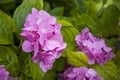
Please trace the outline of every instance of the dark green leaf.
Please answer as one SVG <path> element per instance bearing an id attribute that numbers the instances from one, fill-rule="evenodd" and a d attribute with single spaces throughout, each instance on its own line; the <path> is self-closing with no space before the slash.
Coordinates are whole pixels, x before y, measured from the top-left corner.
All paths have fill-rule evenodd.
<path id="1" fill-rule="evenodd" d="M 92 67 L 97 71 L 97 72 L 99 76 L 103 78 L 103 80 L 119 80 L 116 66 L 113 61 L 110 61 L 108 62 L 102 66 L 101 66 L 97 64 Z"/>
<path id="2" fill-rule="evenodd" d="M 0 46 L 0 65 L 5 65 L 7 70 L 9 71 L 10 75 L 15 76 L 17 76 L 18 72 L 18 61 L 16 53 L 13 52 L 15 51 L 13 51 L 9 48 L 4 46 Z"/>
<path id="3" fill-rule="evenodd" d="M 5 4 L 15 1 L 13 0 L 0 0 L 0 6 L 1 4 Z"/>
<path id="4" fill-rule="evenodd" d="M 30 62 L 29 61 L 30 65 L 31 74 L 33 78 L 33 80 L 43 80 L 44 74 L 44 73 L 41 69 L 39 65 L 40 64 L 36 64 L 31 61 L 31 59 L 29 60 Z"/>
<path id="5" fill-rule="evenodd" d="M 62 16 L 64 11 L 64 7 L 59 7 L 52 9 L 51 13 L 50 11 L 51 15 L 56 16 Z"/>
<path id="6" fill-rule="evenodd" d="M 14 42 L 13 39 L 13 35 L 9 28 L 8 27 L 9 22 L 8 25 L 4 20 L 0 19 L 0 44 L 6 45 L 11 44 Z"/>
<path id="7" fill-rule="evenodd" d="M 68 62 L 73 66 L 79 67 L 82 66 L 87 66 L 88 65 L 87 62 L 88 64 L 88 59 L 85 53 L 79 52 L 70 52 L 67 54 L 68 58 Z"/>
<path id="8" fill-rule="evenodd" d="M 114 5 L 112 5 L 104 9 L 102 17 L 100 21 L 101 25 L 101 29 L 103 36 L 108 36 L 119 35 L 120 33 L 120 26 L 118 26 L 118 22 L 119 22 L 118 18 L 120 13 L 119 9 Z"/>
<path id="9" fill-rule="evenodd" d="M 22 27 L 24 26 L 25 19 L 27 15 L 31 12 L 32 8 L 37 8 L 38 10 L 42 9 L 43 5 L 43 0 L 24 0 L 22 4 L 16 9 L 13 19 L 14 19 L 15 25 L 18 29 L 20 33 Z"/>
<path id="10" fill-rule="evenodd" d="M 12 30 L 10 31 L 17 32 L 17 28 L 15 27 L 13 23 L 13 19 L 8 15 L 4 13 L 4 12 L 0 10 L 0 19 L 2 19 L 7 26 Z"/>

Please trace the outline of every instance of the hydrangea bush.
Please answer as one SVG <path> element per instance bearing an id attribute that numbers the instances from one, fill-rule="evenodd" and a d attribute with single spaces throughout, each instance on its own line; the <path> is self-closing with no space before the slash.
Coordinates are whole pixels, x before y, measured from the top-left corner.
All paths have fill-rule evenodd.
<path id="1" fill-rule="evenodd" d="M 22 0 L 4 0 L 0 2 L 0 59 L 0 80 L 120 80 L 120 23 L 120 0 L 59 0 L 61 1 L 55 0 Z"/>

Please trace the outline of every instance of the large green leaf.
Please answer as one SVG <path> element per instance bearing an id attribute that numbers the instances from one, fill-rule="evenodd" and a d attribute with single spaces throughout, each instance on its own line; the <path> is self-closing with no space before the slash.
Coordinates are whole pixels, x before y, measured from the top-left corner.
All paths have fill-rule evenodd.
<path id="1" fill-rule="evenodd" d="M 63 24 L 62 31 L 62 33 L 64 41 L 65 42 L 67 43 L 67 47 L 64 52 L 62 56 L 66 57 L 66 54 L 70 52 L 68 51 L 76 51 L 76 45 L 75 38 L 78 33 L 79 33 L 77 29 L 73 27 L 72 26 L 69 22 L 69 24 L 66 22 L 61 24 Z M 62 20 L 62 22 L 63 22 L 63 21 Z M 65 26 L 64 27 L 64 25 L 65 25 Z"/>
<path id="2" fill-rule="evenodd" d="M 88 59 L 85 53 L 79 52 L 71 52 L 67 54 L 68 56 L 68 62 L 73 66 L 79 67 L 82 66 L 87 66 L 88 65 L 87 62 L 88 64 Z"/>
<path id="3" fill-rule="evenodd" d="M 102 66 L 101 66 L 97 64 L 96 63 L 93 67 L 97 72 L 99 76 L 103 78 L 103 80 L 119 80 L 116 66 L 113 61 L 110 61 L 108 62 Z"/>
<path id="4" fill-rule="evenodd" d="M 37 8 L 38 10 L 42 9 L 43 5 L 43 0 L 24 0 L 22 4 L 16 9 L 13 19 L 14 19 L 14 21 L 15 25 L 18 29 L 20 33 L 21 29 L 24 25 L 25 20 L 26 16 L 30 13 L 32 8 Z"/>
<path id="5" fill-rule="evenodd" d="M 100 20 L 101 26 L 102 35 L 107 37 L 108 36 L 119 35 L 120 33 L 120 27 L 118 26 L 119 20 L 118 20 L 120 12 L 120 11 L 114 4 L 112 5 L 111 5 L 108 7 L 104 9 L 102 17 Z"/>
<path id="6" fill-rule="evenodd" d="M 6 69 L 9 71 L 10 75 L 15 76 L 17 76 L 18 72 L 18 61 L 16 53 L 14 53 L 14 51 L 9 48 L 4 46 L 0 46 L 0 65 L 5 65 Z"/>
<path id="7" fill-rule="evenodd" d="M 7 24 L 4 20 L 0 18 L 0 44 L 9 45 L 7 44 L 12 44 L 14 42 L 13 39 L 13 35 L 9 28 L 8 29 L 9 24 L 8 26 L 9 23 Z"/>
<path id="8" fill-rule="evenodd" d="M 8 15 L 4 13 L 4 12 L 0 10 L 0 19 L 4 21 L 4 23 L 12 30 L 10 31 L 17 32 L 17 28 L 15 27 L 13 23 L 13 19 Z"/>

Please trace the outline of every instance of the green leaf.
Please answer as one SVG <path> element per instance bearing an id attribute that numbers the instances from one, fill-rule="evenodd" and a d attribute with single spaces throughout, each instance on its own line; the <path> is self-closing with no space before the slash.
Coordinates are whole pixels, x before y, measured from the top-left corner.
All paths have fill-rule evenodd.
<path id="1" fill-rule="evenodd" d="M 44 77 L 43 80 L 49 80 L 47 79 L 51 80 L 55 80 L 56 73 L 53 71 L 51 70 L 47 72 Z"/>
<path id="2" fill-rule="evenodd" d="M 68 51 L 76 51 L 76 45 L 75 38 L 78 33 L 79 33 L 76 28 L 75 28 L 71 26 L 63 26 L 62 29 L 62 33 L 64 41 L 65 43 L 66 41 L 67 47 L 66 49 L 65 49 L 63 54 L 61 55 L 65 57 L 68 55 L 66 54 L 70 52 Z"/>
<path id="3" fill-rule="evenodd" d="M 8 27 L 9 22 L 8 24 L 3 20 L 0 18 L 0 44 L 6 45 L 11 44 L 14 42 L 13 38 L 13 34 L 12 33 Z"/>
<path id="4" fill-rule="evenodd" d="M 103 80 L 119 80 L 116 66 L 113 61 L 110 61 L 108 62 L 102 66 L 101 66 L 97 64 L 96 64 L 91 68 L 94 68 L 97 72 L 99 76 L 103 78 Z"/>
<path id="5" fill-rule="evenodd" d="M 51 15 L 56 16 L 62 16 L 64 11 L 64 7 L 59 7 L 52 9 L 51 13 L 50 11 Z"/>
<path id="6" fill-rule="evenodd" d="M 88 65 L 87 62 L 88 64 L 88 59 L 85 53 L 79 52 L 71 52 L 67 54 L 68 56 L 68 62 L 73 66 L 79 67 L 82 66 L 87 66 Z"/>
<path id="7" fill-rule="evenodd" d="M 85 13 L 86 10 L 85 9 L 84 0 L 71 0 L 72 3 L 75 10 L 77 10 L 77 12 L 81 13 L 79 14 Z"/>
<path id="8" fill-rule="evenodd" d="M 62 57 L 58 59 L 57 58 L 53 66 L 52 70 L 59 72 L 61 71 L 65 68 L 67 59 L 63 57 Z"/>
<path id="9" fill-rule="evenodd" d="M 4 12 L 0 10 L 0 19 L 4 21 L 5 24 L 9 27 L 11 31 L 16 32 L 17 32 L 17 28 L 15 27 L 13 23 L 13 19 L 8 15 L 4 13 Z"/>
<path id="10" fill-rule="evenodd" d="M 104 9 L 103 14 L 101 20 L 100 18 L 101 28 L 102 36 L 109 37 L 107 36 L 119 35 L 120 33 L 120 26 L 118 26 L 118 22 L 119 22 L 118 18 L 119 18 L 120 11 L 114 4 L 112 5 L 111 5 L 108 7 Z"/>
<path id="11" fill-rule="evenodd" d="M 31 76 L 33 77 L 33 80 L 43 80 L 44 74 L 44 73 L 41 69 L 39 65 L 40 64 L 36 64 L 31 61 L 31 59 L 29 60 L 30 62 L 29 61 L 30 65 L 31 69 L 30 67 L 31 72 Z"/>
<path id="12" fill-rule="evenodd" d="M 22 4 L 17 8 L 13 17 L 15 25 L 19 31 L 20 33 L 21 29 L 22 28 L 23 28 L 26 16 L 31 12 L 32 8 L 37 8 L 38 10 L 42 9 L 43 5 L 43 0 L 24 0 Z"/>
<path id="13" fill-rule="evenodd" d="M 73 26 L 69 21 L 62 19 L 63 20 L 59 20 L 56 22 L 62 24 L 62 26 L 72 26 L 73 28 Z"/>
<path id="14" fill-rule="evenodd" d="M 120 75 L 120 49 L 116 54 L 114 60 L 115 63 L 118 69 L 119 77 Z"/>
<path id="15" fill-rule="evenodd" d="M 5 4 L 15 1 L 13 0 L 0 0 L 0 6 L 1 4 Z"/>
<path id="16" fill-rule="evenodd" d="M 49 12 L 50 12 L 51 8 L 50 10 L 50 4 L 48 2 L 44 1 L 44 4 L 43 9 Z"/>
<path id="17" fill-rule="evenodd" d="M 17 76 L 18 72 L 18 61 L 16 53 L 14 53 L 14 51 L 9 48 L 4 46 L 0 46 L 0 65 L 5 65 L 6 68 L 9 72 L 11 76 Z"/>
<path id="18" fill-rule="evenodd" d="M 113 0 L 115 5 L 119 8 L 120 11 L 120 0 Z"/>

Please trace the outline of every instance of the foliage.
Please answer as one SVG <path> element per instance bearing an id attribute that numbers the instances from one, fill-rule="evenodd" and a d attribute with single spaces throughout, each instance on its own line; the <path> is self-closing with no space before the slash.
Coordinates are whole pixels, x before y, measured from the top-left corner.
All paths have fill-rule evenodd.
<path id="1" fill-rule="evenodd" d="M 16 78 L 17 77 L 21 80 L 59 80 L 58 77 L 58 73 L 62 73 L 66 68 L 68 64 L 73 66 L 75 67 L 79 67 L 84 66 L 95 69 L 99 76 L 100 76 L 105 80 L 120 80 L 120 46 L 119 42 L 120 43 L 118 39 L 120 34 L 120 0 L 59 0 L 61 1 L 55 0 L 44 0 L 46 1 L 40 0 L 0 0 L 0 52 L 0 65 L 5 65 L 6 70 L 9 71 L 10 75 L 11 76 Z M 39 10 L 45 10 L 57 18 L 57 23 L 63 24 L 62 25 L 61 34 L 62 32 L 64 42 L 66 42 L 67 46 L 65 50 L 63 52 L 61 57 L 55 61 L 55 62 L 51 70 L 50 70 L 46 73 L 43 72 L 39 66 L 38 62 L 36 64 L 32 62 L 31 57 L 33 53 L 28 54 L 22 51 L 22 43 L 24 39 L 20 36 L 21 31 L 24 26 L 24 24 L 26 17 L 31 11 L 33 7 Z M 86 28 L 84 27 L 88 27 L 92 33 L 96 36 L 105 40 L 110 47 L 112 47 L 115 55 L 114 59 L 105 63 L 103 66 L 101 66 L 97 64 L 92 65 L 88 65 L 88 58 L 85 53 L 81 52 L 78 52 L 77 46 L 75 40 L 76 35 L 80 33 L 83 28 Z"/>

